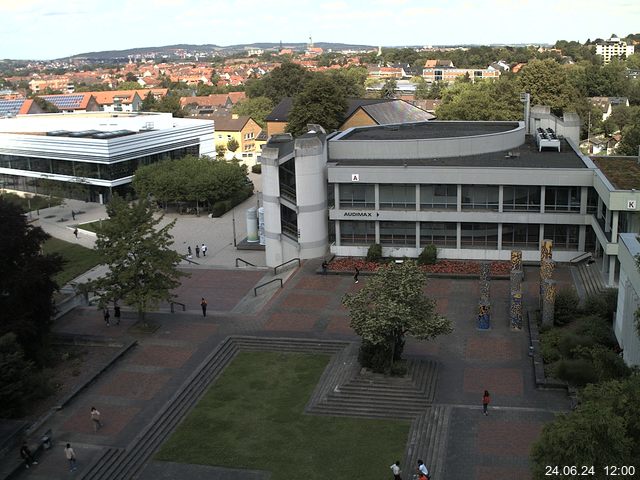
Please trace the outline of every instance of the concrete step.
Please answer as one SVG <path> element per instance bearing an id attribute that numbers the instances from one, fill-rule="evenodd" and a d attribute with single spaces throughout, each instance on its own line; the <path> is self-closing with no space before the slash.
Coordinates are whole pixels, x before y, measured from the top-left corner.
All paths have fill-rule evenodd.
<path id="1" fill-rule="evenodd" d="M 373 407 L 361 406 L 357 407 L 331 404 L 324 404 L 322 405 L 317 405 L 311 413 L 317 415 L 348 417 L 382 418 L 395 419 L 401 419 L 412 420 L 421 411 L 382 409 Z"/>
<path id="2" fill-rule="evenodd" d="M 432 478 L 445 478 L 442 476 L 444 465 L 449 424 L 452 410 L 450 406 L 434 406 L 414 420 L 409 436 L 409 440 L 405 454 L 405 465 L 409 467 L 411 472 L 417 468 L 417 462 L 420 458 L 426 464 L 430 471 Z"/>

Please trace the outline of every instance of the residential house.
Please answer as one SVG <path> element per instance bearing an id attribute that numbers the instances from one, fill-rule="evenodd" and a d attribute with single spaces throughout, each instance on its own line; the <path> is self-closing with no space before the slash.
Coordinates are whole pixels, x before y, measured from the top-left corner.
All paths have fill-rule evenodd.
<path id="1" fill-rule="evenodd" d="M 73 94 L 47 95 L 39 95 L 38 97 L 43 99 L 57 107 L 61 113 L 84 112 L 93 112 L 102 110 L 101 105 L 100 107 L 92 93 L 75 93 Z"/>
<path id="2" fill-rule="evenodd" d="M 432 60 L 427 60 L 421 74 L 427 83 L 443 82 L 448 83 L 452 83 L 461 77 L 468 75 L 471 81 L 474 82 L 477 80 L 490 79 L 495 80 L 501 75 L 501 69 L 489 68 L 484 69 L 476 68 L 471 69 L 454 67 L 452 61 Z"/>
<path id="3" fill-rule="evenodd" d="M 613 35 L 611 38 L 601 43 L 596 44 L 596 55 L 602 56 L 603 62 L 606 65 L 610 63 L 612 58 L 624 59 L 634 54 L 634 45 L 628 43 Z"/>
<path id="4" fill-rule="evenodd" d="M 245 98 L 245 92 L 232 92 L 225 94 L 214 94 L 207 96 L 200 96 L 182 97 L 180 100 L 180 106 L 194 116 L 205 115 L 210 115 L 220 111 L 221 114 L 230 111 L 234 105 Z"/>
<path id="5" fill-rule="evenodd" d="M 122 90 L 118 91 L 89 92 L 95 97 L 96 101 L 101 107 L 103 111 L 112 112 L 133 112 L 140 111 L 143 100 L 137 92 L 136 90 Z"/>
<path id="6" fill-rule="evenodd" d="M 225 158 L 228 160 L 235 159 L 250 167 L 256 163 L 258 150 L 256 147 L 256 140 L 259 136 L 262 130 L 258 123 L 248 116 L 240 116 L 236 114 L 214 115 L 203 117 L 214 121 L 215 129 L 215 144 L 217 148 L 220 145 L 227 147 L 229 141 L 235 139 L 238 144 L 238 149 L 234 152 L 227 151 Z"/>
<path id="7" fill-rule="evenodd" d="M 621 106 L 629 106 L 629 101 L 627 97 L 590 97 L 589 99 L 592 105 L 602 111 L 602 121 L 605 121 L 612 113 L 614 108 Z"/>

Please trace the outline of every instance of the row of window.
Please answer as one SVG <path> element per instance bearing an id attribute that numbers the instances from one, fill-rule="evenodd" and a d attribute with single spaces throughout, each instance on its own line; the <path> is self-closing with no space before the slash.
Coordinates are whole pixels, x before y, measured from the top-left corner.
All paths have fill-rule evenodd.
<path id="1" fill-rule="evenodd" d="M 461 223 L 460 243 L 462 248 L 498 249 L 498 224 L 482 223 Z M 502 228 L 502 249 L 519 248 L 537 249 L 539 244 L 540 230 L 540 224 L 509 224 L 503 223 Z M 441 247 L 457 248 L 457 224 L 453 222 L 420 222 L 419 234 L 421 247 L 431 244 Z M 384 222 L 380 221 L 380 243 L 384 246 L 416 247 L 416 226 L 414 222 Z M 375 227 L 375 222 L 369 221 L 340 221 L 340 239 L 341 245 L 368 245 L 376 242 Z M 544 237 L 553 240 L 554 248 L 569 250 L 577 250 L 579 226 L 575 225 L 544 225 Z"/>
<path id="2" fill-rule="evenodd" d="M 541 186 L 513 186 L 505 185 L 503 188 L 502 211 L 541 211 Z M 462 185 L 460 203 L 462 210 L 480 210 L 499 211 L 499 185 Z M 420 185 L 420 208 L 424 210 L 428 209 L 443 210 L 456 210 L 458 205 L 458 186 L 454 184 L 444 185 Z M 405 209 L 416 210 L 416 186 L 401 184 L 379 184 L 379 208 L 384 209 Z M 547 186 L 545 190 L 545 212 L 580 212 L 581 188 L 576 186 L 564 187 L 555 187 Z M 348 208 L 375 209 L 375 186 L 371 184 L 339 184 L 339 207 L 343 209 Z M 587 213 L 594 213 L 597 208 L 597 193 L 590 188 L 587 200 Z M 331 184 L 329 190 L 333 191 Z"/>
<path id="3" fill-rule="evenodd" d="M 159 161 L 182 158 L 187 155 L 199 156 L 199 146 L 191 146 L 156 154 L 148 155 L 133 159 L 119 162 L 106 164 L 35 157 L 28 157 L 0 154 L 0 167 L 12 169 L 70 176 L 91 179 L 115 180 L 133 175 L 138 167 L 155 163 Z"/>

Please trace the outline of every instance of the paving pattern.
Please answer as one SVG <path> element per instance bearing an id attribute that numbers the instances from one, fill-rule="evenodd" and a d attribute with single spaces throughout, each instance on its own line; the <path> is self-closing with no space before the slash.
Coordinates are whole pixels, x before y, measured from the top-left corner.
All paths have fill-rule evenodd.
<path id="1" fill-rule="evenodd" d="M 55 447 L 43 455 L 41 465 L 22 474 L 24 478 L 55 479 L 68 477 L 62 451 L 63 443 L 72 442 L 79 456 L 78 478 L 95 479 L 156 478 L 188 478 L 189 467 L 149 461 L 153 452 L 197 400 L 199 393 L 222 371 L 211 360 L 215 354 L 229 362 L 233 357 L 232 349 L 223 351 L 230 335 L 255 337 L 280 349 L 289 349 L 279 338 L 309 341 L 305 350 L 313 350 L 313 340 L 335 346 L 335 362 L 340 360 L 339 352 L 358 340 L 349 326 L 349 315 L 340 302 L 343 295 L 364 287 L 366 276 L 355 286 L 351 276 L 316 275 L 319 260 L 304 263 L 256 314 L 236 314 L 237 307 L 253 297 L 253 287 L 264 279 L 264 270 L 193 269 L 194 273 L 178 291 L 188 310 L 171 314 L 166 307 L 148 316 L 159 328 L 151 334 L 140 334 L 131 328 L 136 320 L 134 313 L 124 310 L 121 325 L 107 327 L 96 308 L 80 308 L 61 318 L 54 327 L 56 331 L 114 338 L 137 338 L 138 345 L 83 392 L 76 401 L 53 416 L 46 427 L 54 429 Z M 416 411 L 407 443 L 403 470 L 408 479 L 418 457 L 424 459 L 437 480 L 528 479 L 528 451 L 546 422 L 570 406 L 565 393 L 535 390 L 531 358 L 527 356 L 528 342 L 526 332 L 511 332 L 508 326 L 507 280 L 491 281 L 492 330 L 480 332 L 475 327 L 475 313 L 479 293 L 477 280 L 431 279 L 424 291 L 436 300 L 438 311 L 451 319 L 456 327 L 453 334 L 425 343 L 408 338 L 404 355 L 418 364 L 437 367 L 430 376 L 436 380 L 429 394 L 415 400 L 422 402 L 422 414 Z M 227 479 L 244 478 L 237 470 L 193 467 L 194 478 Z M 537 269 L 526 267 L 524 290 L 526 303 L 535 304 L 537 297 Z M 358 367 L 353 365 L 345 377 L 326 371 L 325 384 L 358 386 L 353 376 Z M 104 428 L 95 433 L 88 412 L 95 405 L 102 413 Z M 482 415 L 480 401 L 484 388 L 493 394 L 489 416 Z M 380 466 L 381 478 L 388 475 L 388 465 L 395 459 L 371 459 Z M 201 295 L 209 301 L 208 317 L 203 317 L 198 306 Z M 557 271 L 562 282 L 569 282 L 571 277 L 561 266 Z M 268 478 L 268 472 L 247 472 L 247 478 Z M 241 348 L 263 349 L 262 345 L 246 343 Z M 151 439 L 146 443 L 139 441 L 145 436 Z M 97 465 L 105 466 L 103 470 L 94 470 Z"/>

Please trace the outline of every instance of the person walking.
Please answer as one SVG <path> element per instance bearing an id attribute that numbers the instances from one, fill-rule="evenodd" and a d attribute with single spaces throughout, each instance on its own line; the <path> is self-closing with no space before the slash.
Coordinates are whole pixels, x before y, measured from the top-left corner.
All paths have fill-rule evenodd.
<path id="1" fill-rule="evenodd" d="M 358 277 L 360 272 L 357 266 L 355 268 L 355 273 L 353 279 L 354 277 L 354 282 L 356 285 L 359 281 Z"/>
<path id="2" fill-rule="evenodd" d="M 107 326 L 110 326 L 110 313 L 108 307 L 105 307 L 103 311 L 103 314 L 104 320 Z"/>
<path id="3" fill-rule="evenodd" d="M 322 269 L 322 274 L 324 275 L 328 274 L 327 273 L 328 264 L 326 260 L 323 260 L 321 267 Z"/>
<path id="4" fill-rule="evenodd" d="M 71 446 L 70 443 L 67 443 L 65 448 L 64 451 L 69 464 L 69 471 L 73 472 L 77 469 L 76 462 L 76 455 L 74 450 Z"/>
<path id="5" fill-rule="evenodd" d="M 116 320 L 116 325 L 119 325 L 120 323 L 121 311 L 120 306 L 116 304 L 115 306 L 114 304 L 114 316 Z"/>
<path id="6" fill-rule="evenodd" d="M 484 416 L 488 416 L 488 406 L 490 402 L 490 396 L 489 392 L 485 390 L 482 398 L 483 412 Z"/>
<path id="7" fill-rule="evenodd" d="M 30 465 L 37 465 L 38 463 L 34 458 L 28 446 L 26 441 L 24 441 L 20 450 L 20 455 L 23 460 L 24 460 L 25 468 L 28 469 L 30 468 Z"/>
<path id="8" fill-rule="evenodd" d="M 427 479 L 428 480 L 430 479 L 428 469 L 422 460 L 418 460 L 418 466 L 417 470 L 419 475 L 424 475 Z"/>
<path id="9" fill-rule="evenodd" d="M 402 480 L 401 476 L 400 475 L 401 471 L 400 466 L 400 462 L 398 459 L 395 463 L 390 466 L 394 479 L 395 480 Z"/>
<path id="10" fill-rule="evenodd" d="M 76 217 L 74 210 L 71 210 L 72 220 L 75 221 Z"/>
<path id="11" fill-rule="evenodd" d="M 188 256 L 187 258 L 191 259 L 192 257 L 192 250 L 191 246 L 188 246 Z"/>
<path id="12" fill-rule="evenodd" d="M 195 248 L 196 257 L 199 258 L 200 256 L 200 249 L 198 245 L 196 245 Z"/>
<path id="13" fill-rule="evenodd" d="M 92 421 L 94 425 L 94 431 L 97 432 L 103 425 L 100 419 L 101 414 L 100 413 L 95 407 L 91 407 L 91 409 L 90 413 Z"/>
<path id="14" fill-rule="evenodd" d="M 76 239 L 78 239 L 78 229 L 76 228 L 75 227 L 73 233 Z"/>
<path id="15" fill-rule="evenodd" d="M 203 254 L 206 258 L 207 247 L 203 242 L 201 246 L 201 250 Z"/>
<path id="16" fill-rule="evenodd" d="M 201 300 L 200 304 L 202 309 L 203 317 L 206 317 L 207 303 L 207 302 L 204 297 Z"/>

